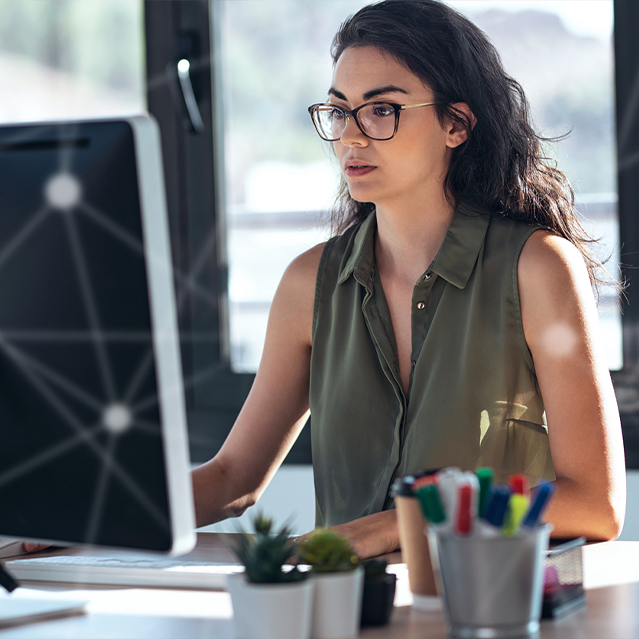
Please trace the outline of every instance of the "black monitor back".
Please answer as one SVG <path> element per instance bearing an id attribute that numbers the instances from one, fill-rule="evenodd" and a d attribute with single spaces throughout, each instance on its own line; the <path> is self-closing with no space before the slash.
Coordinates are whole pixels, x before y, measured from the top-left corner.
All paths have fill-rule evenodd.
<path id="1" fill-rule="evenodd" d="M 0 127 L 0 534 L 27 539 L 181 552 L 193 544 L 193 513 L 188 472 L 184 408 L 159 142 L 156 125 L 146 117 L 126 120 Z"/>

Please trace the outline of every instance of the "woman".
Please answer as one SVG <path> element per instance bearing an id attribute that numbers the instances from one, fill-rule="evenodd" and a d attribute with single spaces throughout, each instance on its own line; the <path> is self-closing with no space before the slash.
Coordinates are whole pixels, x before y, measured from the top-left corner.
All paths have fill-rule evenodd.
<path id="1" fill-rule="evenodd" d="M 257 500 L 299 433 L 311 408 L 318 525 L 331 525 L 350 537 L 362 558 L 394 550 L 400 543 L 389 487 L 395 477 L 427 467 L 493 465 L 500 476 L 516 471 L 556 480 L 557 493 L 547 515 L 558 535 L 610 539 L 620 534 L 625 506 L 625 469 L 618 412 L 608 370 L 598 344 L 598 322 L 591 288 L 598 263 L 587 253 L 587 238 L 574 216 L 571 190 L 562 174 L 542 162 L 539 138 L 530 127 L 523 89 L 503 71 L 499 57 L 482 32 L 460 14 L 434 0 L 388 0 L 365 7 L 342 25 L 333 44 L 334 73 L 327 103 L 310 108 L 319 135 L 331 141 L 345 181 L 336 222 L 341 235 L 300 255 L 286 270 L 273 301 L 262 360 L 250 394 L 229 437 L 216 457 L 192 473 L 199 526 L 242 511 Z"/>

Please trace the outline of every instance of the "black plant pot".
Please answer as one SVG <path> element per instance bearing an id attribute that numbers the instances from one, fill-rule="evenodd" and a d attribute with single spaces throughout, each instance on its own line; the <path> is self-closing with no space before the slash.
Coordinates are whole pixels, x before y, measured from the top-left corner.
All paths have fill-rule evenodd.
<path id="1" fill-rule="evenodd" d="M 396 587 L 396 574 L 387 574 L 381 579 L 377 578 L 373 579 L 365 579 L 364 583 L 361 622 L 360 626 L 375 625 L 383 625 L 388 624 L 393 607 L 394 598 Z"/>

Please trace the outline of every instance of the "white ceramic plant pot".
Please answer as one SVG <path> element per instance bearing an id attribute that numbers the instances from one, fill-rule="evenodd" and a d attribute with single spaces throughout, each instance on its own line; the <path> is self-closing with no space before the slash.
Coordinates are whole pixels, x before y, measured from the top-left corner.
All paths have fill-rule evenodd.
<path id="1" fill-rule="evenodd" d="M 234 615 L 236 636 L 239 639 L 309 639 L 313 604 L 314 582 L 310 579 L 297 582 L 281 584 L 255 584 L 248 581 L 243 573 L 229 574 L 227 580 L 227 589 L 231 597 Z"/>
<path id="2" fill-rule="evenodd" d="M 311 578 L 315 583 L 313 618 L 311 634 L 314 639 L 338 639 L 354 637 L 359 634 L 364 575 L 364 569 L 360 566 L 354 570 L 345 572 L 316 574 Z"/>

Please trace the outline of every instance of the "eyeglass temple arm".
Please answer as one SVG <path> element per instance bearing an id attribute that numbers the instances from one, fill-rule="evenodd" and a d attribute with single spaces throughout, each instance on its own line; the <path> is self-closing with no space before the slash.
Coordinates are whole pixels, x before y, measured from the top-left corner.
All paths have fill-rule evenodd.
<path id="1" fill-rule="evenodd" d="M 412 105 L 401 105 L 400 108 L 401 110 L 405 110 L 413 108 L 423 107 L 427 106 L 431 106 L 439 104 L 440 103 L 434 102 L 432 103 L 427 103 Z"/>

